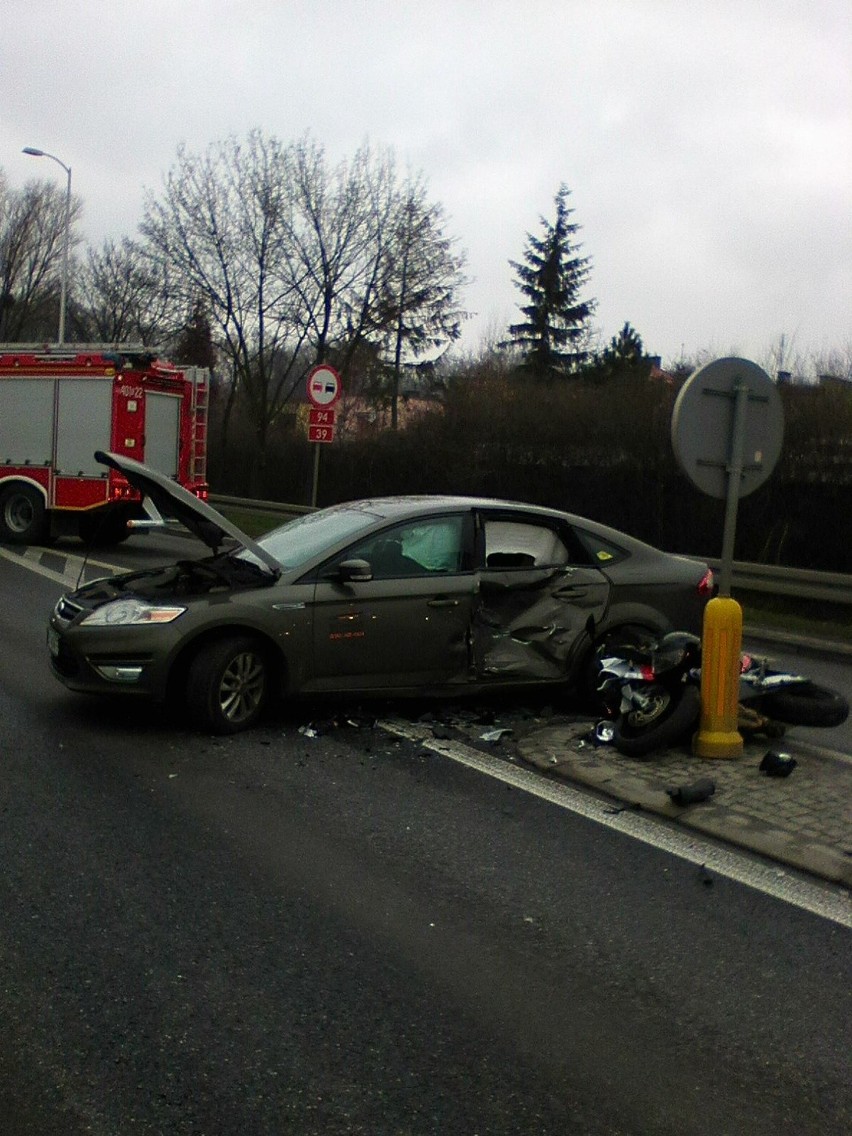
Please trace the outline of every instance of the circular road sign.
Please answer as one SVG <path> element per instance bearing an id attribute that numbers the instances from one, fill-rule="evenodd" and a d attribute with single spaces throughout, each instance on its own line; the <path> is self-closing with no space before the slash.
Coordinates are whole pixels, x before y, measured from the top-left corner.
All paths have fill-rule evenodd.
<path id="1" fill-rule="evenodd" d="M 783 408 L 777 388 L 769 377 L 757 364 L 741 358 L 732 357 L 716 360 L 694 373 L 679 392 L 673 411 L 671 428 L 672 442 L 676 458 L 687 475 L 701 491 L 718 498 L 727 498 L 731 468 L 741 464 L 740 484 L 735 487 L 738 497 L 755 491 L 771 474 L 779 457 L 783 438 Z"/>
<path id="2" fill-rule="evenodd" d="M 322 364 L 313 368 L 310 372 L 307 379 L 307 390 L 308 398 L 315 407 L 329 407 L 338 401 L 341 395 L 341 380 L 337 371 L 328 365 Z"/>

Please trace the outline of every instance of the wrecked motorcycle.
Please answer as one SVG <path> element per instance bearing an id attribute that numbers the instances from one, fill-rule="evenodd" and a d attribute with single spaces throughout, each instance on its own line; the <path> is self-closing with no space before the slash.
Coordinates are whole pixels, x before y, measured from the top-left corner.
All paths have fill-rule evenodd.
<path id="1" fill-rule="evenodd" d="M 685 739 L 695 727 L 700 717 L 701 640 L 685 632 L 673 632 L 650 646 L 625 645 L 618 656 L 611 654 L 598 659 L 599 673 L 598 694 L 609 719 L 598 728 L 622 754 L 639 757 Z M 763 733 L 770 737 L 783 736 L 783 724 L 827 727 L 840 725 L 849 715 L 849 703 L 844 696 L 801 675 L 772 670 L 767 659 L 741 655 L 739 729 L 745 733 Z"/>

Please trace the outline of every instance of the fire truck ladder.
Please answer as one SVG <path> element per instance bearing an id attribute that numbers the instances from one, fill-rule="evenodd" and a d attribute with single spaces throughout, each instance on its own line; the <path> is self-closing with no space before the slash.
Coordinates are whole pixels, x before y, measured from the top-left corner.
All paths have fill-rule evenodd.
<path id="1" fill-rule="evenodd" d="M 200 368 L 195 368 L 192 377 L 192 410 L 193 422 L 190 478 L 195 482 L 206 482 L 207 466 L 208 395 L 209 389 L 206 373 Z"/>

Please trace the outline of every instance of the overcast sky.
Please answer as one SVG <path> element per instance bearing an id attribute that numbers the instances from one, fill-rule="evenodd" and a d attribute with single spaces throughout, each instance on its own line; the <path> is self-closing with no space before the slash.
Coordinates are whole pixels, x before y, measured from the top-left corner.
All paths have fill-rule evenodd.
<path id="1" fill-rule="evenodd" d="M 42 147 L 73 167 L 73 191 L 84 200 L 83 236 L 92 243 L 136 233 L 146 189 L 156 192 L 182 141 L 193 151 L 256 127 L 289 143 L 308 131 L 333 158 L 350 157 L 362 141 L 393 148 L 400 166 L 423 172 L 469 262 L 465 306 L 474 312 L 462 343 L 473 350 L 518 317 L 510 259 L 522 259 L 526 235 L 553 213 L 553 196 L 564 181 L 592 272 L 586 296 L 597 299 L 596 325 L 607 340 L 630 320 L 648 350 L 673 363 L 685 352 L 739 353 L 763 362 L 782 333 L 800 354 L 852 349 L 852 4 L 847 0 L 228 0 L 3 0 L 0 16 L 0 165 L 15 188 L 32 178 L 65 177 L 54 163 L 21 155 L 22 146 Z"/>

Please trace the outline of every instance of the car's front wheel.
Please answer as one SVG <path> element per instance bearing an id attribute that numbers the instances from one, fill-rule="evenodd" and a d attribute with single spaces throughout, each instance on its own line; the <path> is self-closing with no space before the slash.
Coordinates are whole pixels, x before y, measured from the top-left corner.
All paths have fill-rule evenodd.
<path id="1" fill-rule="evenodd" d="M 249 728 L 258 721 L 268 698 L 270 682 L 270 669 L 266 656 L 257 641 L 247 636 L 232 636 L 203 647 L 191 662 L 187 675 L 186 700 L 192 721 L 199 728 L 217 734 L 231 734 Z"/>

